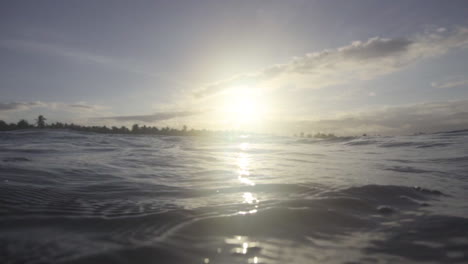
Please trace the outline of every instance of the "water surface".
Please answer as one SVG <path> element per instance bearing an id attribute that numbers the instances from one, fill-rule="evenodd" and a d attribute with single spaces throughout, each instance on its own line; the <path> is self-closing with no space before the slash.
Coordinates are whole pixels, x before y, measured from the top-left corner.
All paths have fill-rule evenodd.
<path id="1" fill-rule="evenodd" d="M 193 137 L 110 135 L 54 130 L 26 130 L 0 133 L 0 263 L 403 263 L 468 263 L 468 132 L 444 133 L 417 136 L 340 138 L 327 140 L 264 136 L 245 136 L 209 138 Z"/>

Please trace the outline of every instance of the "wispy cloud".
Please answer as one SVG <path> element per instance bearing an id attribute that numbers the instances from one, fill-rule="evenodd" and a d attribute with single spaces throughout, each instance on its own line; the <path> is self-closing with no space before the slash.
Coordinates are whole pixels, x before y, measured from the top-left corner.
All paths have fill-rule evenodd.
<path id="1" fill-rule="evenodd" d="M 468 78 L 467 78 L 464 76 L 456 76 L 449 78 L 449 79 L 437 82 L 432 82 L 431 85 L 432 87 L 439 88 L 453 88 L 457 87 L 468 86 Z"/>
<path id="2" fill-rule="evenodd" d="M 95 105 L 91 105 L 84 103 L 77 103 L 71 104 L 56 102 L 49 102 L 35 101 L 33 102 L 0 102 L 0 112 L 6 112 L 25 111 L 30 110 L 36 108 L 45 108 L 55 110 L 78 111 L 93 111 L 103 109 L 105 108 L 103 106 Z"/>
<path id="3" fill-rule="evenodd" d="M 137 65 L 128 62 L 121 58 L 110 57 L 88 52 L 75 48 L 69 47 L 55 43 L 48 43 L 29 40 L 13 39 L 5 39 L 0 41 L 0 46 L 1 46 L 11 49 L 21 50 L 62 57 L 75 63 L 82 63 L 98 65 L 113 69 L 147 77 L 154 78 L 170 83 L 171 85 L 183 87 L 187 88 L 189 85 L 181 81 L 171 77 L 168 74 L 151 72 Z"/>
<path id="4" fill-rule="evenodd" d="M 93 106 L 84 104 L 69 104 L 71 105 L 67 105 L 72 108 L 85 109 L 89 110 L 93 110 L 97 107 Z"/>
<path id="5" fill-rule="evenodd" d="M 55 44 L 26 40 L 10 39 L 0 41 L 1 45 L 9 48 L 20 49 L 37 52 L 60 56 L 75 61 L 85 63 L 101 64 L 113 66 L 117 63 L 112 59 L 110 57 L 102 56 L 78 50 Z"/>
<path id="6" fill-rule="evenodd" d="M 124 122 L 134 121 L 139 121 L 149 123 L 166 120 L 177 118 L 184 117 L 192 116 L 200 114 L 200 112 L 182 111 L 174 111 L 172 112 L 162 112 L 146 115 L 121 116 L 117 116 L 103 117 L 97 118 L 95 119 L 106 120 L 110 120 Z"/>
<path id="7" fill-rule="evenodd" d="M 249 85 L 258 86 L 265 82 L 273 80 L 279 80 L 283 77 L 288 80 L 303 80 L 302 88 L 320 88 L 331 85 L 345 83 L 355 80 L 368 80 L 400 70 L 423 59 L 441 55 L 452 49 L 468 46 L 468 27 L 458 27 L 451 30 L 437 30 L 414 36 L 410 38 L 398 38 L 392 39 L 376 37 L 363 41 L 354 41 L 349 45 L 334 49 L 329 49 L 294 58 L 288 63 L 269 66 L 257 72 L 238 75 L 226 80 L 219 81 L 198 89 L 194 92 L 197 97 L 207 96 L 224 90 L 237 85 Z"/>
<path id="8" fill-rule="evenodd" d="M 332 119 L 313 121 L 302 121 L 295 126 L 304 131 L 321 131 L 334 133 L 338 133 L 343 135 L 367 133 L 392 134 L 396 134 L 422 132 L 432 132 L 463 129 L 468 129 L 468 100 L 461 100 L 457 101 L 435 102 L 416 104 L 403 106 L 368 109 L 366 112 L 356 112 Z"/>

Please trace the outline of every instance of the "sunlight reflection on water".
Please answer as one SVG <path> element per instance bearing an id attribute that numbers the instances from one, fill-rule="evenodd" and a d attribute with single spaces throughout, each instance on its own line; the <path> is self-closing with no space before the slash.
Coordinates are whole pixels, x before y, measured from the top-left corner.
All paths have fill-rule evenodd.
<path id="1" fill-rule="evenodd" d="M 248 185 L 254 186 L 256 184 L 251 180 L 249 179 L 250 175 L 249 166 L 250 162 L 250 158 L 249 155 L 243 152 L 239 152 L 237 160 L 236 162 L 239 169 L 238 174 L 239 172 L 239 174 L 238 178 L 241 183 Z M 242 145 L 241 143 L 241 151 L 244 143 L 244 142 Z"/>
<path id="2" fill-rule="evenodd" d="M 251 148 L 249 143 L 244 142 L 239 145 L 240 152 L 238 153 L 238 157 L 236 161 L 239 169 L 239 174 L 238 178 L 241 183 L 246 185 L 255 186 L 255 182 L 253 182 L 250 178 L 249 164 L 251 163 L 251 159 L 249 155 L 244 152 Z M 246 210 L 239 211 L 238 214 L 244 215 L 249 214 L 253 214 L 257 212 L 258 205 L 257 205 L 259 201 L 256 197 L 256 195 L 250 192 L 245 192 L 242 196 L 242 202 L 245 204 L 254 205 L 254 207 L 247 207 Z"/>
<path id="3" fill-rule="evenodd" d="M 259 242 L 255 241 L 251 241 L 248 236 L 236 236 L 233 238 L 226 238 L 224 242 L 228 245 L 234 246 L 235 247 L 231 249 L 231 253 L 235 255 L 239 255 L 248 257 L 247 262 L 248 263 L 260 263 L 260 259 L 257 255 L 260 253 L 261 249 Z"/>
<path id="4" fill-rule="evenodd" d="M 244 236 L 236 236 L 235 239 L 226 239 L 226 244 L 233 244 L 237 246 L 231 250 L 233 254 L 243 255 L 248 256 L 247 263 L 259 263 L 259 258 L 255 255 L 260 247 L 258 246 L 258 242 L 249 241 L 248 237 Z M 239 145 L 239 151 L 237 160 L 236 161 L 239 170 L 239 174 L 238 178 L 241 183 L 246 185 L 255 186 L 255 182 L 250 179 L 250 168 L 249 166 L 252 162 L 251 157 L 246 153 L 250 148 L 250 143 L 244 142 Z M 256 194 L 251 192 L 244 192 L 242 195 L 242 203 L 247 205 L 246 206 L 245 210 L 239 211 L 238 214 L 242 215 L 253 214 L 257 213 L 258 205 L 259 201 Z"/>

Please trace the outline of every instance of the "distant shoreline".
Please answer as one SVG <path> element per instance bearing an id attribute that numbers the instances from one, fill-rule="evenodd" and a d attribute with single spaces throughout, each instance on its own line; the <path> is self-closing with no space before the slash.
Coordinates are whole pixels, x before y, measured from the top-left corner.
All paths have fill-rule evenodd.
<path id="1" fill-rule="evenodd" d="M 105 134 L 118 134 L 141 135 L 156 135 L 179 136 L 210 136 L 223 134 L 227 135 L 242 134 L 259 134 L 245 131 L 213 131 L 205 129 L 189 129 L 185 124 L 181 129 L 173 128 L 168 126 L 160 128 L 155 126 L 150 126 L 135 124 L 130 128 L 123 126 L 118 127 L 116 126 L 85 126 L 72 123 L 66 123 L 58 122 L 47 124 L 44 117 L 41 114 L 36 120 L 35 124 L 30 124 L 27 120 L 23 119 L 15 123 L 8 123 L 0 119 L 0 131 L 11 131 L 33 129 L 65 129 L 82 132 L 89 132 Z M 331 139 L 342 138 L 342 136 L 337 136 L 332 133 L 323 133 L 319 132 L 315 134 L 306 134 L 303 132 L 293 134 L 293 137 L 304 138 Z M 460 129 L 458 130 L 433 132 L 428 134 L 451 133 L 456 133 L 468 131 L 468 129 Z M 421 135 L 427 133 L 418 132 L 411 135 Z M 362 137 L 371 136 L 364 133 Z"/>
<path id="2" fill-rule="evenodd" d="M 8 123 L 0 119 L 0 131 L 11 131 L 35 129 L 40 130 L 44 129 L 59 130 L 69 130 L 83 132 L 88 132 L 106 134 L 117 134 L 140 135 L 155 135 L 178 136 L 210 136 L 222 134 L 245 134 L 245 131 L 212 131 L 204 129 L 190 129 L 185 125 L 180 129 L 174 128 L 167 126 L 162 128 L 154 126 L 150 126 L 135 124 L 130 128 L 123 126 L 118 127 L 116 126 L 87 126 L 58 122 L 47 124 L 44 117 L 41 114 L 36 120 L 35 124 L 30 124 L 27 120 L 23 119 L 15 123 Z"/>

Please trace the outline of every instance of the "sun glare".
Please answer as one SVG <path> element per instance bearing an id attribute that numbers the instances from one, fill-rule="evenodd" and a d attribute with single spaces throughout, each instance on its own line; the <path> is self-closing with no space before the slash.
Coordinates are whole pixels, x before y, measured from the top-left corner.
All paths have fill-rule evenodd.
<path id="1" fill-rule="evenodd" d="M 227 121 L 231 123 L 236 125 L 249 124 L 261 121 L 265 114 L 265 105 L 258 89 L 252 89 L 249 87 L 235 87 L 227 91 L 225 99 L 222 106 L 224 115 Z"/>

